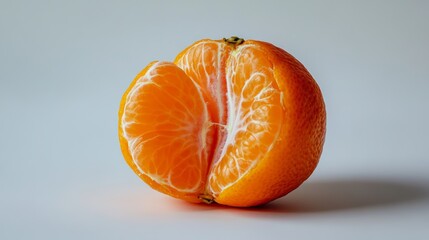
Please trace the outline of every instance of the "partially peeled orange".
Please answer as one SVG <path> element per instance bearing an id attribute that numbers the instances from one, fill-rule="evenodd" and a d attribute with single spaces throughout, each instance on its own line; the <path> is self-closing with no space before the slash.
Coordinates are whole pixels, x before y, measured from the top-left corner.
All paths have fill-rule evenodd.
<path id="1" fill-rule="evenodd" d="M 192 202 L 216 203 L 239 207 L 260 205 L 285 195 L 296 188 L 308 178 L 315 168 L 321 155 L 325 134 L 326 117 L 324 101 L 318 85 L 303 65 L 287 52 L 266 42 L 231 37 L 227 39 L 217 40 L 204 39 L 193 44 L 181 52 L 173 62 L 152 62 L 137 75 L 122 97 L 119 112 L 119 136 L 122 152 L 126 161 L 136 174 L 154 189 L 177 198 Z"/>

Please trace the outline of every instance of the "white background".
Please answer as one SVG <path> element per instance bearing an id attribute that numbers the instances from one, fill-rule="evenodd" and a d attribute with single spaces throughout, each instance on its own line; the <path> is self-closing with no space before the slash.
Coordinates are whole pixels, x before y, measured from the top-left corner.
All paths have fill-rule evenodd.
<path id="1" fill-rule="evenodd" d="M 429 205 L 429 148 L 428 144 L 429 126 L 429 5 L 427 1 L 227 1 L 38 1 L 0 0 L 0 239 L 340 239 L 428 239 Z M 154 60 L 171 60 L 184 48 L 200 38 L 218 39 L 232 35 L 267 41 L 287 50 L 304 63 L 321 87 L 327 104 L 328 127 L 324 152 L 318 167 L 310 179 L 297 191 L 262 208 L 238 209 L 186 204 L 153 191 L 134 175 L 122 158 L 117 138 L 117 111 L 121 96 L 133 78 L 145 65 Z"/>

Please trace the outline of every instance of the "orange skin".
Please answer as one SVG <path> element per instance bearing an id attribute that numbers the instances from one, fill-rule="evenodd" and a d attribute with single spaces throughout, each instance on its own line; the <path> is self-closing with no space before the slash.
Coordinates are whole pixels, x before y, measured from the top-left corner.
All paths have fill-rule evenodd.
<path id="1" fill-rule="evenodd" d="M 154 62 L 139 73 L 123 96 L 119 112 L 119 139 L 124 158 L 137 175 L 153 188 L 168 195 L 191 202 L 214 202 L 225 205 L 243 207 L 260 205 L 281 197 L 298 187 L 309 177 L 316 167 L 321 155 L 325 136 L 326 122 L 325 106 L 321 92 L 316 82 L 302 64 L 292 56 L 283 50 L 265 42 L 250 40 L 242 42 L 238 39 L 218 40 L 205 39 L 197 42 L 182 51 L 173 62 L 184 71 L 183 83 L 192 82 L 198 86 L 194 91 L 193 85 L 186 88 L 190 96 L 198 91 L 203 100 L 194 100 L 199 107 L 203 103 L 208 114 L 205 119 L 212 124 L 197 126 L 199 136 L 203 133 L 205 155 L 185 155 L 192 161 L 200 163 L 202 168 L 194 177 L 182 176 L 188 180 L 181 181 L 179 176 L 175 178 L 175 172 L 170 172 L 176 180 L 174 187 L 160 180 L 156 181 L 142 172 L 136 164 L 140 164 L 139 160 L 133 159 L 127 138 L 121 120 L 125 113 L 127 97 L 139 79 L 146 75 Z M 152 163 L 162 165 L 162 169 L 177 169 L 176 162 L 167 162 L 174 165 L 165 165 L 166 159 L 157 159 Z M 190 192 L 184 192 L 177 188 L 180 186 L 199 186 Z M 195 182 L 191 181 L 198 176 L 207 176 Z M 180 163 L 180 169 L 186 168 L 188 163 Z M 251 119 L 259 119 L 260 124 L 253 123 Z M 202 110 L 188 114 L 199 115 Z M 168 142 L 157 142 L 161 147 Z M 173 155 L 179 160 L 183 155 Z M 175 91 L 186 91 L 179 88 Z"/>

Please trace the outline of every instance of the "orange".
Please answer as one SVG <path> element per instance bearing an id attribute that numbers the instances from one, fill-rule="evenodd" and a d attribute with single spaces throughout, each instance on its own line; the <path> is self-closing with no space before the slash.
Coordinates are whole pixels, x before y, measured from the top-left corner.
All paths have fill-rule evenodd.
<path id="1" fill-rule="evenodd" d="M 285 195 L 303 183 L 315 169 L 321 155 L 325 136 L 326 114 L 322 94 L 316 82 L 302 64 L 287 52 L 267 42 L 232 37 L 224 40 L 200 40 L 182 51 L 173 62 L 153 62 L 140 72 L 123 95 L 119 111 L 119 139 L 124 158 L 135 173 L 154 189 L 177 198 L 193 202 L 217 203 L 225 205 L 243 207 L 263 204 Z"/>

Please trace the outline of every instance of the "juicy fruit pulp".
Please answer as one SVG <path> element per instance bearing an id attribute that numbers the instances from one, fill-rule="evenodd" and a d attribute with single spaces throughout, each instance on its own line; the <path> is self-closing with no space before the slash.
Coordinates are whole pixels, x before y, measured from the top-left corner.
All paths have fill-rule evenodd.
<path id="1" fill-rule="evenodd" d="M 320 157 L 325 135 L 325 110 L 322 96 L 316 83 L 300 62 L 285 51 L 265 42 L 232 38 L 221 40 L 201 40 L 188 47 L 177 56 L 174 62 L 154 62 L 148 65 L 134 80 L 123 96 L 119 112 L 119 135 L 122 151 L 127 162 L 136 173 L 153 188 L 174 197 L 193 202 L 213 202 L 234 206 L 252 206 L 262 204 L 282 196 L 296 188 L 312 173 Z"/>

